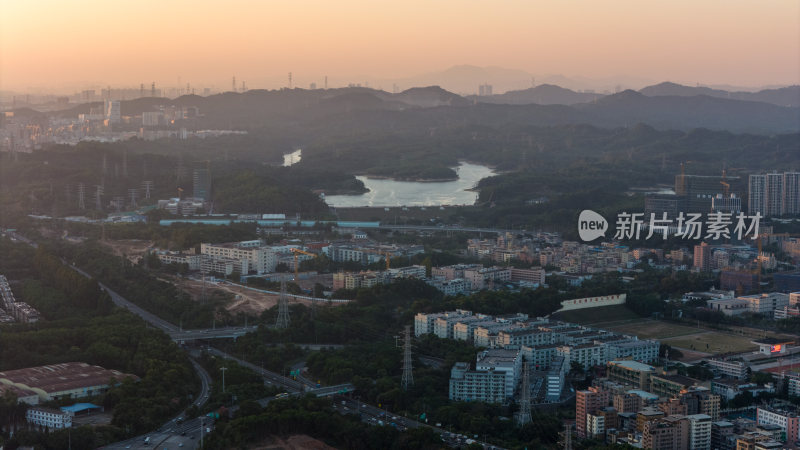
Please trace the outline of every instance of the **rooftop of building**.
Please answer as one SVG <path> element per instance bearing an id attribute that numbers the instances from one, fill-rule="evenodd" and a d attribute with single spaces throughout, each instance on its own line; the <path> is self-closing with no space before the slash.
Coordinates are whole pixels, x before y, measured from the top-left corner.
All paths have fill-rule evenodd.
<path id="1" fill-rule="evenodd" d="M 121 381 L 124 377 L 132 377 L 138 381 L 138 377 L 115 370 L 111 370 L 81 362 L 70 362 L 58 364 L 48 365 L 0 372 L 0 380 L 7 380 L 14 384 L 20 384 L 33 389 L 39 389 L 48 393 L 108 384 L 111 378 Z"/>
<path id="2" fill-rule="evenodd" d="M 684 386 L 690 387 L 695 385 L 699 380 L 694 379 L 686 376 L 680 375 L 664 375 L 654 374 L 650 378 L 655 378 L 667 381 Z"/>
<path id="3" fill-rule="evenodd" d="M 36 405 L 38 406 L 31 406 L 28 410 L 29 412 L 36 411 L 46 412 L 47 413 L 59 415 L 67 415 L 68 413 L 59 409 L 53 408 L 52 407 L 40 406 Z"/>
<path id="4" fill-rule="evenodd" d="M 617 361 L 609 361 L 608 365 L 613 365 L 621 367 L 626 369 L 638 371 L 643 372 L 653 372 L 656 370 L 653 366 L 635 361 L 631 360 L 619 360 Z"/>
<path id="5" fill-rule="evenodd" d="M 498 349 L 488 349 L 478 353 L 477 361 L 483 365 L 488 365 L 513 362 L 514 360 L 518 358 L 519 352 L 518 350 L 504 349 Z"/>
<path id="6" fill-rule="evenodd" d="M 633 389 L 635 390 L 628 390 L 627 393 L 636 395 L 640 397 L 645 400 L 656 400 L 660 397 L 659 396 L 643 390 L 639 390 Z"/>

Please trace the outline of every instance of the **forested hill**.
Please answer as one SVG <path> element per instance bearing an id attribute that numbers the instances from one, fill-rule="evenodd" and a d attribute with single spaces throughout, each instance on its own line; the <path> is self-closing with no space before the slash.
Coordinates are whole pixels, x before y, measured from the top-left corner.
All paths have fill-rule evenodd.
<path id="1" fill-rule="evenodd" d="M 649 96 L 633 91 L 625 91 L 604 97 L 583 94 L 567 96 L 557 95 L 565 104 L 555 104 L 555 98 L 541 101 L 548 104 L 503 104 L 492 98 L 476 97 L 468 99 L 434 86 L 411 89 L 397 94 L 366 88 L 316 89 L 251 90 L 244 93 L 231 92 L 204 97 L 189 95 L 170 100 L 161 98 L 143 98 L 121 102 L 122 115 L 137 115 L 161 105 L 198 106 L 201 116 L 192 125 L 198 128 L 252 129 L 267 128 L 290 130 L 295 127 L 318 130 L 328 134 L 339 131 L 371 132 L 389 129 L 426 129 L 458 123 L 469 125 L 523 124 L 540 126 L 582 124 L 611 128 L 628 126 L 641 122 L 660 129 L 688 130 L 701 127 L 712 129 L 765 134 L 800 131 L 800 107 L 703 95 L 671 95 Z M 64 118 L 90 111 L 90 103 L 57 113 Z M 537 95 L 545 95 L 545 87 L 540 87 Z"/>

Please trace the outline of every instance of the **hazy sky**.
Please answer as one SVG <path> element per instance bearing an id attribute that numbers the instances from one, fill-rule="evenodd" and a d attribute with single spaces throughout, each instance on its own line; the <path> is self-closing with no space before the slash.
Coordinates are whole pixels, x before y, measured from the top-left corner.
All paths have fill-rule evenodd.
<path id="1" fill-rule="evenodd" d="M 679 0 L 663 1 L 621 0 L 504 0 L 500 1 L 456 0 L 353 1 L 191 0 L 128 1 L 0 0 L 0 89 L 63 88 L 102 86 L 133 87 L 155 81 L 159 87 L 181 85 L 229 87 L 232 74 L 247 82 L 249 88 L 272 88 L 284 85 L 289 70 L 301 86 L 329 74 L 332 80 L 392 79 L 441 70 L 456 65 L 498 66 L 525 70 L 535 75 L 556 74 L 602 78 L 621 75 L 689 83 L 750 85 L 797 84 L 800 79 L 800 1 Z"/>

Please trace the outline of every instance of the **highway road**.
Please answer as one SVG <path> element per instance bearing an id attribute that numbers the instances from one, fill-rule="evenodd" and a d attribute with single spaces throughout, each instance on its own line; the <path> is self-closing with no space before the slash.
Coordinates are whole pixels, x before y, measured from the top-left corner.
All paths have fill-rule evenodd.
<path id="1" fill-rule="evenodd" d="M 444 443 L 451 447 L 460 447 L 473 441 L 481 445 L 486 449 L 493 449 L 502 450 L 502 448 L 478 440 L 473 437 L 466 436 L 455 433 L 451 433 L 444 429 L 388 412 L 375 406 L 364 403 L 357 399 L 337 395 L 334 399 L 334 409 L 343 414 L 354 414 L 359 415 L 362 421 L 374 425 L 384 425 L 395 426 L 402 431 L 409 428 L 415 428 L 426 427 L 431 429 L 436 433 L 440 435 Z"/>
<path id="2" fill-rule="evenodd" d="M 395 230 L 436 231 L 449 231 L 464 232 L 485 233 L 504 234 L 508 232 L 513 233 L 527 233 L 527 230 L 515 229 L 502 229 L 488 228 L 468 227 L 449 225 L 440 226 L 420 225 L 401 225 L 381 224 L 376 228 Z"/>
<path id="3" fill-rule="evenodd" d="M 207 417 L 196 418 L 180 423 L 182 413 L 156 431 L 106 446 L 105 449 L 147 449 L 198 448 L 204 431 L 213 427 L 213 420 Z M 445 430 L 400 416 L 390 414 L 374 406 L 362 403 L 357 399 L 337 397 L 333 404 L 341 414 L 353 413 L 360 414 L 365 422 L 376 424 L 395 424 L 399 429 L 422 427 L 429 427 L 442 436 L 444 443 L 456 447 L 467 442 L 467 437 L 449 433 Z M 316 384 L 300 376 L 297 381 L 267 370 L 214 348 L 208 347 L 208 353 L 232 360 L 262 375 L 266 381 L 282 388 L 289 393 L 302 393 L 316 389 Z M 145 321 L 169 334 L 178 336 L 182 333 L 192 333 L 209 334 L 207 330 L 195 330 L 191 332 L 185 332 L 174 325 L 137 306 L 103 284 L 97 283 L 108 293 L 114 303 L 142 317 Z M 191 361 L 202 382 L 201 394 L 194 400 L 193 405 L 201 406 L 207 401 L 211 379 L 209 375 L 195 360 Z M 36 248 L 36 243 L 15 233 L 8 233 L 13 237 Z M 89 274 L 79 268 L 65 262 L 63 263 L 90 279 Z M 409 228 L 443 230 L 439 227 L 410 227 L 391 227 L 396 229 Z M 495 449 L 499 448 L 486 443 L 478 442 L 488 449 Z M 473 230 L 449 228 L 452 230 L 469 231 Z M 336 390 L 341 387 L 336 386 L 326 388 Z M 221 334 L 232 330 L 220 329 Z M 437 363 L 432 357 L 430 363 Z M 482 231 L 491 231 L 486 229 L 475 229 Z M 499 232 L 506 230 L 495 230 Z"/>
<path id="4" fill-rule="evenodd" d="M 178 424 L 186 411 L 182 411 L 179 415 L 169 421 L 157 431 L 136 437 L 104 447 L 108 449 L 149 448 L 158 444 L 158 448 L 198 448 L 203 426 L 211 427 L 212 418 L 197 418 Z M 153 314 L 148 312 L 129 301 L 98 280 L 98 285 L 108 294 L 115 305 L 125 308 L 142 318 L 151 325 L 169 334 L 179 332 L 179 328 Z M 212 380 L 207 371 L 194 360 L 190 360 L 201 382 L 201 391 L 192 404 L 199 407 L 203 406 L 208 400 Z M 15 232 L 5 232 L 11 237 L 27 244 L 35 248 L 39 247 L 35 242 Z M 62 263 L 88 278 L 93 278 L 90 274 L 62 259 Z M 204 420 L 208 425 L 202 423 Z M 144 441 L 149 437 L 149 441 Z"/>
<path id="5" fill-rule="evenodd" d="M 305 383 L 287 378 L 246 361 L 235 357 L 229 354 L 215 348 L 209 346 L 208 351 L 209 354 L 232 360 L 245 367 L 249 368 L 262 376 L 269 383 L 282 388 L 288 393 L 303 392 L 316 387 L 310 381 Z"/>

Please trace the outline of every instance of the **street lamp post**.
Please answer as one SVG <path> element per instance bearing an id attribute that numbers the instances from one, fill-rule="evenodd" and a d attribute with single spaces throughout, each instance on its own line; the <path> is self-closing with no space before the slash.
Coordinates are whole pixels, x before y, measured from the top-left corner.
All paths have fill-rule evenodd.
<path id="1" fill-rule="evenodd" d="M 225 393 L 226 392 L 225 387 L 225 372 L 229 369 L 226 367 L 221 367 L 220 369 L 222 372 L 222 383 L 223 393 Z"/>

